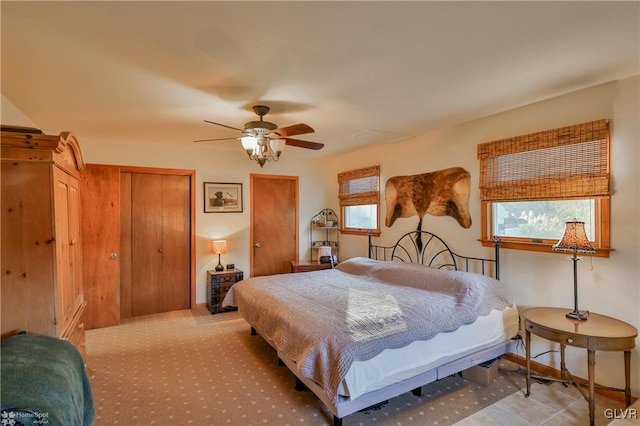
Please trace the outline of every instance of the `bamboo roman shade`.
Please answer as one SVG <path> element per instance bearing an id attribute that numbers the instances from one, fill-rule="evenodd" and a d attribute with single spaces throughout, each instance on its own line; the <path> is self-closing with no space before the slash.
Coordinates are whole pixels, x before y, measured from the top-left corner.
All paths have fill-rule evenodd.
<path id="1" fill-rule="evenodd" d="M 478 145 L 478 158 L 480 162 L 480 201 L 507 201 L 544 200 L 605 196 L 609 195 L 609 124 L 607 119 L 590 122 L 506 139 L 489 142 Z"/>
<path id="2" fill-rule="evenodd" d="M 373 204 L 378 204 L 379 200 L 379 184 L 380 166 L 371 167 L 349 171 L 338 174 L 339 192 L 339 198 L 340 206 L 347 206 Z"/>

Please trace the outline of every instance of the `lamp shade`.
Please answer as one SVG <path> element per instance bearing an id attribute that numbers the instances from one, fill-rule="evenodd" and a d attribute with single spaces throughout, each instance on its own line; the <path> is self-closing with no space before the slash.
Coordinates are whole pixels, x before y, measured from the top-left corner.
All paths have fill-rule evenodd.
<path id="1" fill-rule="evenodd" d="M 243 147 L 245 150 L 249 155 L 253 154 L 255 150 L 258 145 L 257 142 L 257 138 L 249 136 L 246 136 L 241 138 L 241 142 Z"/>
<path id="2" fill-rule="evenodd" d="M 563 237 L 556 244 L 552 246 L 552 251 L 580 252 L 578 253 L 595 253 L 596 251 L 590 243 L 585 231 L 584 222 L 578 221 L 571 221 L 567 222 Z"/>
<path id="3" fill-rule="evenodd" d="M 274 154 L 278 157 L 279 157 L 284 150 L 284 149 L 286 145 L 286 139 L 272 139 L 270 142 L 270 147 Z"/>
<path id="4" fill-rule="evenodd" d="M 330 256 L 332 255 L 332 251 L 330 246 L 320 246 L 318 255 L 319 257 L 326 256 Z"/>
<path id="5" fill-rule="evenodd" d="M 227 252 L 226 240 L 214 240 L 212 243 L 212 253 L 215 254 L 226 254 Z"/>

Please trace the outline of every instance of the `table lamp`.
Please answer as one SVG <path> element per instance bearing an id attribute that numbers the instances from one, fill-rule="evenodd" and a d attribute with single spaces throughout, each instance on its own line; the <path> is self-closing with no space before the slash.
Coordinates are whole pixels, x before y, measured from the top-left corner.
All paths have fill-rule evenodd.
<path id="1" fill-rule="evenodd" d="M 566 227 L 563 235 L 560 241 L 551 247 L 553 251 L 557 251 L 572 252 L 573 267 L 574 285 L 574 310 L 566 314 L 567 317 L 573 319 L 581 321 L 586 320 L 587 316 L 579 312 L 578 307 L 577 272 L 577 261 L 581 258 L 577 257 L 577 253 L 595 253 L 596 251 L 590 243 L 585 232 L 584 222 L 575 220 L 566 222 Z"/>
<path id="2" fill-rule="evenodd" d="M 324 257 L 328 257 L 330 261 L 325 263 L 331 263 L 332 261 L 331 259 L 332 251 L 330 246 L 321 246 L 319 247 L 318 258 L 318 263 L 322 263 L 322 258 Z"/>
<path id="3" fill-rule="evenodd" d="M 226 254 L 227 252 L 226 240 L 214 240 L 212 243 L 212 253 L 214 254 L 218 254 L 219 258 L 219 262 L 217 266 L 215 268 L 216 271 L 220 272 L 224 270 L 224 266 L 221 263 L 220 258 L 221 254 Z"/>

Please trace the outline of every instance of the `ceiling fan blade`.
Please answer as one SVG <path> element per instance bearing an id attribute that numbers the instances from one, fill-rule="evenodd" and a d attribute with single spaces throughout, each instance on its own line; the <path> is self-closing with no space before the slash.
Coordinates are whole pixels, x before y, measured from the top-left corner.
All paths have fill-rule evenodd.
<path id="1" fill-rule="evenodd" d="M 216 125 L 231 129 L 233 130 L 242 131 L 242 129 L 237 128 L 230 126 L 219 123 L 213 122 L 208 120 L 204 120 L 205 122 Z"/>
<path id="2" fill-rule="evenodd" d="M 234 140 L 238 138 L 234 138 L 226 137 L 228 138 L 223 138 L 207 139 L 195 140 L 192 142 L 202 142 L 215 141 L 230 140 Z"/>
<path id="3" fill-rule="evenodd" d="M 289 136 L 293 136 L 311 133 L 313 133 L 314 129 L 307 125 L 303 123 L 298 124 L 294 125 L 276 129 L 270 133 L 277 133 L 281 138 L 285 138 Z"/>
<path id="4" fill-rule="evenodd" d="M 324 144 L 320 143 L 313 142 L 295 139 L 287 138 L 286 141 L 286 145 L 291 146 L 309 149 L 318 150 L 322 148 L 323 148 Z"/>

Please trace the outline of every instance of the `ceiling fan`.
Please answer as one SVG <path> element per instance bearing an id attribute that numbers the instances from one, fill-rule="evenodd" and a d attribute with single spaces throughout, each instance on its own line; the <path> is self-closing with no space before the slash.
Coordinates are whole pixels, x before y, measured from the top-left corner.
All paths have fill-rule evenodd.
<path id="1" fill-rule="evenodd" d="M 242 129 L 207 120 L 205 122 L 241 132 L 243 136 L 235 137 L 196 140 L 193 142 L 200 142 L 226 140 L 240 139 L 246 137 L 251 137 L 260 140 L 268 139 L 272 141 L 276 140 L 280 141 L 285 140 L 286 145 L 303 148 L 317 150 L 323 148 L 324 144 L 296 139 L 289 137 L 294 136 L 313 133 L 314 129 L 303 123 L 296 124 L 291 126 L 280 128 L 275 124 L 270 122 L 264 121 L 263 118 L 270 110 L 269 106 L 261 105 L 256 105 L 251 109 L 259 116 L 259 120 L 247 122 Z"/>

